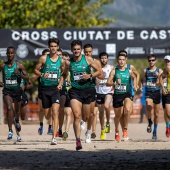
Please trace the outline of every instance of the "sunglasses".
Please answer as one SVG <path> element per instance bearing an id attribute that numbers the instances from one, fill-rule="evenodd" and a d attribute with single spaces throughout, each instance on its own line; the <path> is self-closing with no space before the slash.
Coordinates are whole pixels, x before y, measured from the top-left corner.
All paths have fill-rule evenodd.
<path id="1" fill-rule="evenodd" d="M 155 60 L 156 59 L 152 60 L 147 60 L 150 62 L 154 62 Z"/>

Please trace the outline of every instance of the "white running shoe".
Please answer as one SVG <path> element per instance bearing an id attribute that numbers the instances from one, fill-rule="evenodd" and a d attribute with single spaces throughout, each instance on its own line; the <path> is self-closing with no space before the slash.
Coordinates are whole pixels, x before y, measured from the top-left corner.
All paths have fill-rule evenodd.
<path id="1" fill-rule="evenodd" d="M 81 129 L 82 131 L 85 130 L 86 126 L 85 128 L 86 123 L 82 120 L 81 119 L 80 126 L 81 124 Z"/>
<path id="2" fill-rule="evenodd" d="M 21 137 L 17 135 L 17 142 L 21 142 L 22 141 Z"/>
<path id="3" fill-rule="evenodd" d="M 53 138 L 51 142 L 51 145 L 57 145 L 57 141 L 56 138 Z"/>
<path id="4" fill-rule="evenodd" d="M 86 136 L 85 143 L 91 143 L 91 134 L 87 134 L 86 132 Z"/>

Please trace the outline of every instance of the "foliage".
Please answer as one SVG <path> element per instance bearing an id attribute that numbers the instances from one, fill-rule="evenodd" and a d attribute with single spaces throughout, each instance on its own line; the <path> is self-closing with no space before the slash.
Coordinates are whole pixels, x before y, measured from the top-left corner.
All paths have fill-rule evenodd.
<path id="1" fill-rule="evenodd" d="M 128 63 L 134 65 L 137 70 L 138 71 L 141 76 L 142 74 L 144 69 L 145 69 L 150 66 L 149 65 L 147 58 L 146 60 L 144 59 L 136 59 L 134 60 L 128 60 Z M 164 60 L 157 59 L 156 65 L 158 68 L 162 68 L 163 70 L 164 66 Z"/>
<path id="2" fill-rule="evenodd" d="M 102 18 L 102 11 L 98 9 L 103 6 L 111 3 L 115 0 L 97 0 L 93 1 L 89 0 L 0 0 L 0 14 L 1 18 L 0 23 L 0 28 L 38 28 L 36 29 L 45 28 L 49 28 L 53 27 L 62 28 L 68 28 L 72 27 L 77 28 L 85 28 L 97 26 L 105 26 L 114 21 L 114 18 Z M 23 62 L 23 64 L 28 72 L 28 73 L 32 73 L 36 62 L 30 61 Z"/>
<path id="3" fill-rule="evenodd" d="M 105 26 L 114 21 L 114 18 L 101 18 L 102 12 L 103 11 L 99 10 L 101 6 L 109 4 L 115 0 L 97 0 L 93 1 L 89 0 L 0 0 L 0 14 L 1 18 L 0 23 L 0 28 L 48 28 L 52 27 L 63 28 L 68 28 L 72 27 L 79 28 L 85 28 L 97 26 Z"/>

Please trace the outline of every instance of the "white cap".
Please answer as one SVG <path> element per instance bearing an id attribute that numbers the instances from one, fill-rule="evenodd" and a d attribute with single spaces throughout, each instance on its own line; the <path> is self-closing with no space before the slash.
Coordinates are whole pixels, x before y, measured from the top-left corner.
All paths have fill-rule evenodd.
<path id="1" fill-rule="evenodd" d="M 170 55 L 166 55 L 164 58 L 164 61 L 165 59 L 170 60 Z"/>

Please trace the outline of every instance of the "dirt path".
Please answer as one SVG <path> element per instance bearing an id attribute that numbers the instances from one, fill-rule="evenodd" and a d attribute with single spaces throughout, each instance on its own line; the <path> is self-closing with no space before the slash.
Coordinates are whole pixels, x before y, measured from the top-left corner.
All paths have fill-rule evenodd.
<path id="1" fill-rule="evenodd" d="M 64 141 L 60 138 L 58 138 L 58 146 L 50 146 L 51 136 L 46 134 L 48 126 L 45 124 L 44 130 L 44 134 L 40 136 L 37 133 L 38 125 L 22 125 L 22 129 L 21 134 L 23 142 L 17 143 L 16 140 L 16 136 L 10 141 L 6 141 L 8 130 L 6 125 L 0 125 L 1 130 L 0 135 L 0 169 L 22 169 L 26 170 L 39 169 L 104 169 L 150 169 L 170 169 L 170 138 L 166 138 L 165 133 L 165 124 L 163 123 L 159 124 L 158 129 L 158 140 L 152 140 L 152 134 L 148 134 L 146 131 L 147 124 L 143 123 L 144 124 L 131 123 L 129 126 L 129 134 L 130 140 L 126 142 L 122 141 L 118 143 L 114 140 L 114 125 L 111 126 L 112 132 L 109 134 L 107 134 L 107 141 L 100 141 L 100 126 L 98 123 L 97 128 L 98 130 L 96 139 L 92 141 L 91 145 L 84 142 L 85 138 L 85 131 L 83 131 L 81 136 L 83 148 L 80 152 L 75 150 L 75 139 L 72 127 L 72 125 L 70 129 L 68 141 Z"/>

